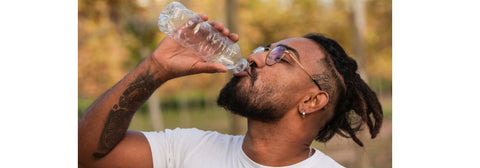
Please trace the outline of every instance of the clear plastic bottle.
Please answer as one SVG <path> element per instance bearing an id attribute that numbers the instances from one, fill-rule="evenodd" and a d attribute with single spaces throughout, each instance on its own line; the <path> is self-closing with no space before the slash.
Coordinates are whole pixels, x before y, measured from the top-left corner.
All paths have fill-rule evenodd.
<path id="1" fill-rule="evenodd" d="M 221 63 L 227 67 L 227 69 L 233 69 L 235 73 L 242 71 L 247 67 L 248 62 L 242 57 L 239 45 L 220 33 L 207 22 L 203 20 L 196 14 L 180 3 L 175 1 L 168 4 L 162 11 L 158 20 L 158 26 L 160 30 L 171 37 L 182 45 L 192 49 L 197 52 L 197 55 L 208 62 L 216 62 Z"/>

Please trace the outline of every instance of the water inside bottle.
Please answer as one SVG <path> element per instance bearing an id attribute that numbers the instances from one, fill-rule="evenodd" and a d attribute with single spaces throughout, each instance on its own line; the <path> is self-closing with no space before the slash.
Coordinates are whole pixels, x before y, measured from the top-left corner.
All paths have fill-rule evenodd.
<path id="1" fill-rule="evenodd" d="M 232 69 L 237 72 L 245 69 L 247 65 L 247 61 L 242 58 L 238 44 L 230 40 L 228 37 L 224 36 L 208 23 L 203 20 L 197 15 L 178 2 L 172 2 L 163 10 L 159 17 L 158 24 L 159 29 L 187 48 L 193 49 L 199 57 L 208 62 L 216 62 L 221 63 L 227 67 L 227 69 Z"/>

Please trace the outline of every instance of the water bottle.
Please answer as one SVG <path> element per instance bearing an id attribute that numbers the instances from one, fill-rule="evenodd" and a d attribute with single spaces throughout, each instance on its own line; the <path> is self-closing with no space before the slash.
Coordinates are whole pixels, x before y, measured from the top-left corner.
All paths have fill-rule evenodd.
<path id="1" fill-rule="evenodd" d="M 208 62 L 217 62 L 223 64 L 229 69 L 233 69 L 234 73 L 237 73 L 244 70 L 249 63 L 244 59 L 242 57 L 239 45 L 223 35 L 208 23 L 203 20 L 196 14 L 180 3 L 175 1 L 168 4 L 162 11 L 158 20 L 158 25 L 159 29 L 185 47 L 192 49 L 204 60 Z"/>

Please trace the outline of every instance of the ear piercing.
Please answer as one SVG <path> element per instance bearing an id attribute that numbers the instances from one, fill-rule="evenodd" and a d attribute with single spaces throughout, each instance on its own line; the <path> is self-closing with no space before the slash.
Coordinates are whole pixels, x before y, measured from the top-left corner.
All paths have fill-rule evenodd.
<path id="1" fill-rule="evenodd" d="M 305 114 L 306 114 L 305 110 L 302 110 L 302 116 L 300 117 L 305 118 Z"/>

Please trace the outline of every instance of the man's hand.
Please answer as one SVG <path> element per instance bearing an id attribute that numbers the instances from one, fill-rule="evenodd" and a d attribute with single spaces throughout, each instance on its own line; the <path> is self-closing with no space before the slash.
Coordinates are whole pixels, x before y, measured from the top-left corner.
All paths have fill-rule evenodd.
<path id="1" fill-rule="evenodd" d="M 195 54 L 194 50 L 184 47 L 171 38 L 169 37 L 165 37 L 154 52 L 152 56 L 158 67 L 163 72 L 165 72 L 165 76 L 166 80 L 187 75 L 195 74 L 200 73 L 205 73 L 226 72 L 227 70 L 225 66 L 219 63 L 212 63 L 206 62 L 201 58 Z M 222 25 L 221 23 L 217 22 L 209 22 L 211 25 L 224 35 L 229 37 L 233 42 L 237 42 L 239 38 L 237 34 L 229 34 L 229 30 Z M 199 15 L 203 20 L 207 21 L 208 17 L 205 15 Z"/>

